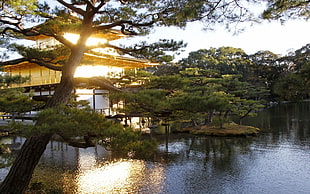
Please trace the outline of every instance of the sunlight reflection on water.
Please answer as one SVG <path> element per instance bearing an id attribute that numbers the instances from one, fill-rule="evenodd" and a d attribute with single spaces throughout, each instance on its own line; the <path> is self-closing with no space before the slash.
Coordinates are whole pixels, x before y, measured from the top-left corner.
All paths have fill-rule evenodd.
<path id="1" fill-rule="evenodd" d="M 88 169 L 83 168 L 83 165 L 77 172 L 76 178 L 77 188 L 77 193 L 136 193 L 143 190 L 143 186 L 146 182 L 148 185 L 147 187 L 154 190 L 150 192 L 160 193 L 164 177 L 163 168 L 156 166 L 156 168 L 146 168 L 147 163 L 141 160 L 120 160 L 115 162 L 107 163 L 101 166 L 94 166 Z M 86 162 L 89 160 L 87 158 L 82 162 Z M 93 163 L 90 159 L 89 162 Z M 82 160 L 84 159 L 80 158 Z"/>
<path id="2" fill-rule="evenodd" d="M 161 163 L 135 159 L 117 159 L 112 157 L 110 152 L 106 151 L 103 147 L 97 146 L 93 148 L 79 149 L 72 148 L 71 146 L 61 146 L 62 143 L 53 142 L 47 147 L 51 148 L 46 150 L 42 157 L 39 165 L 36 170 L 35 176 L 33 177 L 33 181 L 42 181 L 49 184 L 51 186 L 60 186 L 63 192 L 67 194 L 92 194 L 99 194 L 128 193 L 163 193 L 166 179 L 166 164 Z M 56 163 L 53 161 L 59 161 Z"/>

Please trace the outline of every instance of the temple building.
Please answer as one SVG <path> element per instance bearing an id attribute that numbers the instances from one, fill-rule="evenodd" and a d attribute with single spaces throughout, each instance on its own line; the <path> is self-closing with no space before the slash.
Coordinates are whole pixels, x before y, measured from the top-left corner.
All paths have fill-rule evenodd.
<path id="1" fill-rule="evenodd" d="M 136 59 L 130 56 L 122 56 L 113 48 L 107 47 L 105 48 L 97 48 L 85 53 L 82 61 L 75 73 L 75 78 L 86 81 L 79 82 L 75 87 L 74 93 L 78 96 L 76 100 L 87 100 L 91 108 L 108 116 L 110 116 L 114 114 L 111 108 L 112 106 L 109 102 L 108 95 L 111 90 L 116 90 L 119 88 L 103 78 L 118 78 L 124 75 L 126 69 L 137 69 L 157 65 L 146 60 Z M 28 91 L 32 90 L 34 93 L 33 99 L 42 100 L 47 97 L 53 95 L 54 90 L 61 78 L 61 71 L 53 70 L 43 66 L 28 62 L 22 62 L 4 66 L 4 71 L 9 73 L 11 76 L 17 75 L 30 78 L 26 83 L 12 85 L 9 87 L 24 87 Z M 116 30 L 111 30 L 103 34 L 96 34 L 88 39 L 87 45 L 91 45 L 101 43 L 105 43 L 122 38 L 125 36 Z M 53 38 L 45 36 L 40 36 L 38 37 L 27 37 L 27 39 L 35 42 L 34 47 L 41 49 L 46 49 L 53 48 L 50 46 L 61 44 Z M 63 36 L 71 42 L 74 43 L 78 40 L 79 36 L 71 33 L 67 33 Z"/>

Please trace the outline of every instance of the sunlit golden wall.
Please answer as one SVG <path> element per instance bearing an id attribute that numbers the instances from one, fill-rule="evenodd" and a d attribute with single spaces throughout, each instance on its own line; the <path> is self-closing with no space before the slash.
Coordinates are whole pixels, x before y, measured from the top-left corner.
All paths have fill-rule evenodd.
<path id="1" fill-rule="evenodd" d="M 16 87 L 35 86 L 40 85 L 60 83 L 61 73 L 60 71 L 51 70 L 45 67 L 43 67 L 33 64 L 28 63 L 26 64 L 20 64 L 18 65 L 5 67 L 5 71 L 9 73 L 13 76 L 16 75 L 20 75 L 23 77 L 29 77 L 29 79 L 27 82 L 20 84 L 14 84 L 10 86 L 12 87 Z"/>

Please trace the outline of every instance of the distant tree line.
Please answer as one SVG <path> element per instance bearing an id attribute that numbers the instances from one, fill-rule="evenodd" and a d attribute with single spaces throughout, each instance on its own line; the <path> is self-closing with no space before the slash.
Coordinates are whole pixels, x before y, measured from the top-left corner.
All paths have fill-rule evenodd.
<path id="1" fill-rule="evenodd" d="M 246 54 L 243 50 L 238 48 L 226 47 L 203 49 L 196 51 L 190 53 L 188 57 L 181 60 L 175 64 L 168 64 L 156 67 L 153 71 L 155 75 L 159 76 L 164 75 L 174 75 L 188 68 L 197 68 L 215 72 L 219 75 L 239 75 L 241 81 L 245 81 L 257 89 L 266 89 L 269 94 L 264 93 L 264 97 L 260 96 L 262 98 L 267 101 L 281 101 L 285 100 L 292 101 L 301 100 L 309 98 L 310 89 L 309 81 L 310 45 L 309 43 L 301 48 L 284 56 L 277 55 L 269 51 L 258 51 L 257 53 L 250 55 Z"/>
<path id="2" fill-rule="evenodd" d="M 188 57 L 183 59 L 176 63 L 168 63 L 141 71 L 136 72 L 132 71 L 126 72 L 126 79 L 123 78 L 114 80 L 128 89 L 131 82 L 135 82 L 143 80 L 144 84 L 140 87 L 111 95 L 112 101 L 124 100 L 125 106 L 122 110 L 128 115 L 140 115 L 147 116 L 156 120 L 189 120 L 195 125 L 201 124 L 210 125 L 217 125 L 221 128 L 225 122 L 229 122 L 233 119 L 240 123 L 243 118 L 255 115 L 257 111 L 269 104 L 271 102 L 303 100 L 309 98 L 310 90 L 310 67 L 309 58 L 310 44 L 309 44 L 285 56 L 280 56 L 268 51 L 260 51 L 251 55 L 246 54 L 243 50 L 238 48 L 226 47 L 203 49 L 196 51 L 190 53 Z"/>

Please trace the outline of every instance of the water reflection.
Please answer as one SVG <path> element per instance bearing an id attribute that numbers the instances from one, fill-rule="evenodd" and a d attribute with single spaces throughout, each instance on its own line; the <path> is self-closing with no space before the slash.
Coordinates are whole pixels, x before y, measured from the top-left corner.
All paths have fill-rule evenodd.
<path id="1" fill-rule="evenodd" d="M 103 193 L 124 192 L 128 191 L 135 190 L 131 188 L 136 184 L 132 184 L 133 180 L 129 179 L 134 179 L 138 177 L 143 174 L 144 163 L 140 161 L 117 161 L 104 166 L 90 169 L 80 169 L 77 178 L 78 189 L 78 193 L 93 193 L 99 191 Z"/>
<path id="2" fill-rule="evenodd" d="M 147 190 L 147 192 L 160 193 L 162 189 L 165 178 L 164 171 L 164 167 L 158 163 L 149 163 L 143 160 L 127 159 L 111 159 L 111 153 L 100 146 L 94 148 L 78 149 L 65 145 L 60 145 L 54 142 L 49 146 L 53 149 L 45 152 L 41 159 L 39 166 L 37 169 L 35 176 L 39 180 L 44 179 L 44 174 L 47 168 L 55 170 L 54 165 L 62 167 L 58 169 L 57 177 L 52 177 L 55 179 L 62 180 L 62 188 L 65 193 L 138 193 Z M 45 178 L 45 182 L 50 182 L 49 176 Z M 54 163 L 58 160 L 58 164 Z"/>
<path id="3" fill-rule="evenodd" d="M 239 153 L 243 153 L 248 151 L 253 140 L 252 138 L 224 138 L 198 137 L 186 135 L 171 135 L 168 144 L 168 152 L 166 152 L 166 156 L 168 164 L 166 168 L 166 182 L 165 187 L 162 193 L 238 193 L 238 189 L 234 190 L 232 185 L 239 185 L 239 177 L 242 177 L 244 173 L 244 168 L 242 164 L 239 160 Z M 165 150 L 165 142 L 162 142 L 159 147 L 161 150 Z"/>
<path id="4" fill-rule="evenodd" d="M 260 135 L 259 138 L 265 138 L 261 142 L 275 146 L 283 142 L 297 145 L 304 144 L 309 145 L 310 139 L 310 102 L 300 102 L 302 103 L 281 104 L 283 105 L 273 107 L 263 112 L 259 113 L 257 117 L 253 118 L 250 118 L 245 121 L 245 124 L 250 124 L 255 126 L 261 128 L 264 135 Z"/>
<path id="5" fill-rule="evenodd" d="M 310 102 L 299 104 L 290 104 L 277 106 L 260 113 L 256 118 L 243 121 L 247 124 L 253 125 L 262 129 L 261 135 L 251 138 L 221 138 L 194 136 L 186 134 L 179 135 L 175 134 L 159 137 L 158 155 L 152 160 L 121 159 L 112 157 L 111 153 L 100 146 L 86 149 L 77 149 L 56 141 L 50 143 L 42 158 L 33 178 L 39 180 L 44 180 L 50 184 L 60 185 L 65 193 L 172 193 L 183 194 L 192 193 L 225 193 L 289 193 L 310 193 L 310 187 L 308 183 L 310 179 L 310 128 Z"/>

